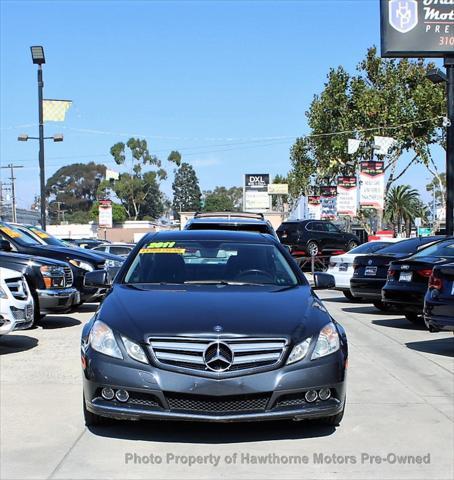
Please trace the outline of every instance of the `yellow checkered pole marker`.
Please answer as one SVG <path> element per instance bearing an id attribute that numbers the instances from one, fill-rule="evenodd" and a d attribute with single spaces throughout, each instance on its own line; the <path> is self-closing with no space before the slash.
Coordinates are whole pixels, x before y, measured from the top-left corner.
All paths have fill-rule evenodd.
<path id="1" fill-rule="evenodd" d="M 43 99 L 43 121 L 64 121 L 66 112 L 72 105 L 72 101 L 66 100 L 49 100 Z"/>

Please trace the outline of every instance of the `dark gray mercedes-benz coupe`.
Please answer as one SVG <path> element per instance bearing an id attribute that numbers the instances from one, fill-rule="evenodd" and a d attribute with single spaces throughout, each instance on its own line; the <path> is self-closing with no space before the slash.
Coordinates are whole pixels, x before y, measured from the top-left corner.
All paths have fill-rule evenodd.
<path id="1" fill-rule="evenodd" d="M 191 231 L 166 231 L 148 235 L 140 241 L 123 266 L 96 314 L 84 327 L 81 342 L 85 420 L 87 425 L 100 425 L 108 418 L 132 420 L 145 419 L 208 421 L 215 422 L 318 419 L 332 425 L 338 425 L 344 414 L 346 393 L 347 341 L 344 329 L 328 313 L 314 290 L 333 286 L 334 278 L 326 274 L 315 274 L 315 287 L 311 287 L 286 248 L 270 235 L 248 232 L 195 230 Z M 94 287 L 105 287 L 108 280 L 104 271 L 93 271 L 86 274 L 86 283 Z"/>

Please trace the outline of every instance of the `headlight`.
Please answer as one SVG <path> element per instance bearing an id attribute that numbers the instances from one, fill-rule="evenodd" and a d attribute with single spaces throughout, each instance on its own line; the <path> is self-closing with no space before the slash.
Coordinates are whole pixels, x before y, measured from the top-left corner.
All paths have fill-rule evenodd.
<path id="1" fill-rule="evenodd" d="M 94 267 L 90 263 L 82 261 L 76 259 L 72 259 L 68 261 L 70 262 L 69 263 L 79 268 L 87 271 L 90 272 L 94 270 Z"/>
<path id="2" fill-rule="evenodd" d="M 94 322 L 94 323 L 89 336 L 89 343 L 93 349 L 99 352 L 112 357 L 119 358 L 124 358 L 119 348 L 113 332 L 106 324 L 98 320 Z"/>
<path id="3" fill-rule="evenodd" d="M 0 298 L 5 299 L 9 298 L 8 297 L 5 291 L 1 286 L 0 289 Z"/>
<path id="4" fill-rule="evenodd" d="M 108 268 L 118 268 L 122 266 L 123 265 L 123 261 L 120 261 L 108 259 L 105 262 L 105 267 Z"/>
<path id="5" fill-rule="evenodd" d="M 148 363 L 147 357 L 146 356 L 141 346 L 138 344 L 127 338 L 123 336 L 121 336 L 124 345 L 127 352 L 130 357 L 140 362 L 144 363 Z"/>
<path id="6" fill-rule="evenodd" d="M 46 288 L 59 288 L 64 287 L 65 272 L 63 268 L 58 266 L 50 265 L 44 265 L 40 267 L 40 271 L 42 275 L 44 283 Z"/>
<path id="7" fill-rule="evenodd" d="M 310 343 L 311 339 L 310 337 L 308 338 L 302 342 L 296 345 L 292 350 L 287 361 L 287 364 L 291 364 L 301 360 L 306 356 Z"/>
<path id="8" fill-rule="evenodd" d="M 335 326 L 331 321 L 320 331 L 317 342 L 311 357 L 311 360 L 325 356 L 335 352 L 340 349 L 340 345 L 339 336 Z"/>

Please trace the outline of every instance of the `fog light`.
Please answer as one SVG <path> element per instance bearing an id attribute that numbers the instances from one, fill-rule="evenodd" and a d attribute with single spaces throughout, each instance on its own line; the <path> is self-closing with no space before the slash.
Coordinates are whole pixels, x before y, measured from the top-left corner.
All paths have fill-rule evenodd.
<path id="1" fill-rule="evenodd" d="M 123 402 L 127 402 L 129 398 L 129 393 L 125 390 L 119 389 L 121 390 L 116 391 L 115 396 L 118 401 Z"/>
<path id="2" fill-rule="evenodd" d="M 313 390 L 310 390 L 305 393 L 305 398 L 307 402 L 311 403 L 316 401 L 318 396 L 318 395 L 317 391 Z"/>
<path id="3" fill-rule="evenodd" d="M 328 388 L 324 388 L 319 391 L 318 395 L 321 400 L 328 400 L 331 396 L 331 390 Z"/>
<path id="4" fill-rule="evenodd" d="M 115 394 L 114 390 L 113 389 L 109 387 L 106 387 L 102 389 L 101 393 L 102 397 L 106 400 L 111 400 L 114 398 Z"/>

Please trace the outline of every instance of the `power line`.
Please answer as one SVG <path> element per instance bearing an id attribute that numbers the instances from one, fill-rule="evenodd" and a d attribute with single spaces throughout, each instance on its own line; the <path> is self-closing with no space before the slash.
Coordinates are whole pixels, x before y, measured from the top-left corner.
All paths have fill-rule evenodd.
<path id="1" fill-rule="evenodd" d="M 24 166 L 23 165 L 19 165 L 9 164 L 9 165 L 1 167 L 0 168 L 4 169 L 9 168 L 10 170 L 11 189 L 12 199 L 12 221 L 17 223 L 16 206 L 15 183 L 16 178 L 14 176 L 14 169 L 19 168 L 24 168 Z"/>

